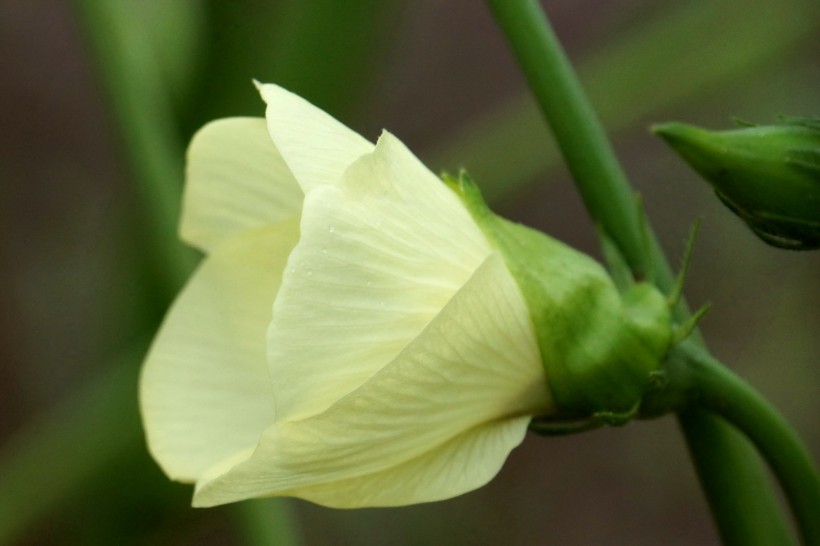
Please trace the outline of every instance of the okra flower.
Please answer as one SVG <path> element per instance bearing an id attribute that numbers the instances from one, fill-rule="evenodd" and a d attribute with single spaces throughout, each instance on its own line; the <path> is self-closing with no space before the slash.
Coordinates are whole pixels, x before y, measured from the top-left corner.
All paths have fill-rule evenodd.
<path id="1" fill-rule="evenodd" d="M 640 393 L 611 378 L 622 360 L 643 389 L 647 373 L 657 367 L 667 345 L 665 317 L 629 312 L 603 269 L 591 259 L 539 233 L 522 234 L 523 227 L 496 222 L 477 202 L 468 180 L 448 188 L 393 136 L 385 131 L 375 146 L 304 100 L 274 85 L 259 88 L 267 106 L 266 119 L 236 118 L 212 122 L 195 135 L 189 150 L 181 235 L 207 255 L 170 310 L 146 360 L 140 385 L 141 408 L 150 451 L 171 479 L 195 483 L 194 506 L 210 506 L 259 496 L 288 495 L 335 507 L 391 506 L 445 499 L 482 486 L 497 473 L 510 451 L 522 441 L 533 415 L 585 415 L 593 410 L 627 412 L 640 398 Z M 545 262 L 553 277 L 533 282 Z M 596 375 L 585 387 L 561 387 Z M 520 250 L 545 254 L 515 258 Z"/>

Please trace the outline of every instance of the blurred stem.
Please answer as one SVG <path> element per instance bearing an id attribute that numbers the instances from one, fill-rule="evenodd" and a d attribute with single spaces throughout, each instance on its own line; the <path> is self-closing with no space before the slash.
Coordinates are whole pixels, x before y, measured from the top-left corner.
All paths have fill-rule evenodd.
<path id="1" fill-rule="evenodd" d="M 138 363 L 144 353 L 144 341 L 109 363 L 101 374 L 86 384 L 72 396 L 29 424 L 4 447 L 0 461 L 0 489 L 2 493 L 4 509 L 0 509 L 0 544 L 9 544 L 35 520 L 57 507 L 63 499 L 82 487 L 82 483 L 93 477 L 95 471 L 109 462 L 135 448 L 140 442 L 139 421 L 135 397 Z"/>
<path id="2" fill-rule="evenodd" d="M 176 236 L 181 192 L 183 148 L 175 125 L 170 89 L 164 84 L 160 69 L 161 64 L 143 27 L 134 21 L 134 11 L 139 4 L 101 0 L 77 0 L 77 8 L 99 69 L 99 74 L 122 140 L 122 145 L 142 202 L 138 208 L 144 216 L 142 234 L 149 244 L 149 259 L 154 277 L 160 280 L 166 299 L 173 295 L 190 272 L 194 263 L 193 254 L 179 243 Z"/>
<path id="3" fill-rule="evenodd" d="M 648 242 L 642 233 L 640 212 L 630 186 L 572 68 L 537 0 L 486 0 L 494 16 L 505 35 L 556 138 L 587 208 L 606 236 L 614 242 L 637 278 L 646 277 L 652 267 L 656 283 L 668 293 L 674 281 L 662 252 L 654 239 Z M 732 498 L 725 495 L 710 497 L 710 505 L 727 544 L 740 544 L 746 536 L 780 536 L 785 526 L 782 513 L 768 509 L 776 504 L 772 492 L 766 485 L 766 477 L 757 457 L 749 447 L 738 443 L 738 439 L 714 428 L 711 447 L 718 450 L 721 457 L 697 460 L 698 467 L 710 467 L 714 472 L 701 473 L 702 478 L 721 475 L 725 484 L 731 484 Z M 682 425 L 690 445 L 698 446 L 705 440 L 697 436 L 697 428 L 692 425 L 715 417 L 693 413 Z M 677 306 L 676 316 L 679 320 L 686 315 L 685 306 Z M 712 495 L 716 489 L 712 484 L 703 482 L 707 495 Z M 693 456 L 698 457 L 702 450 L 692 449 Z M 786 535 L 780 542 L 789 543 Z M 746 514 L 760 515 L 752 519 Z"/>
<path id="4" fill-rule="evenodd" d="M 300 546 L 303 542 L 296 523 L 297 518 L 290 499 L 284 498 L 269 498 L 248 500 L 238 504 L 234 514 L 241 524 L 241 529 L 244 539 L 243 543 L 252 546 L 285 545 Z"/>
<path id="5" fill-rule="evenodd" d="M 308 2 L 260 2 L 256 0 L 208 0 L 203 2 L 212 25 L 209 39 L 204 41 L 203 53 L 207 61 L 198 73 L 185 125 L 186 133 L 197 129 L 205 122 L 218 117 L 245 115 L 260 115 L 264 109 L 250 78 L 279 84 L 343 121 L 363 106 L 361 99 L 377 71 L 372 70 L 386 55 L 382 39 L 390 34 L 402 5 L 394 0 L 312 0 Z M 214 81 L 222 82 L 217 86 L 212 85 Z"/>

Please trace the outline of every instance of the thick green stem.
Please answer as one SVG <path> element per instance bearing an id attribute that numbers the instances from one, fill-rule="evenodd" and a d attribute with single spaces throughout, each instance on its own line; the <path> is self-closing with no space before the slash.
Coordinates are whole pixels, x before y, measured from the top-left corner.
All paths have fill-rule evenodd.
<path id="1" fill-rule="evenodd" d="M 652 271 L 656 283 L 668 292 L 675 282 L 657 242 L 642 235 L 640 212 L 630 186 L 571 66 L 537 0 L 486 0 L 519 62 L 566 159 L 587 208 L 606 235 L 614 242 L 636 276 L 641 277 Z M 781 532 L 786 527 L 779 511 L 768 509 L 775 504 L 772 491 L 766 486 L 766 476 L 754 452 L 737 438 L 720 432 L 720 426 L 709 422 L 713 417 L 703 414 L 691 414 L 681 424 L 699 468 L 710 468 L 711 472 L 701 472 L 702 480 L 721 475 L 722 484 L 730 484 L 736 496 L 718 495 L 715 484 L 703 482 L 715 517 L 727 543 L 739 544 L 745 536 L 780 536 L 782 544 L 789 541 Z M 699 448 L 706 440 L 721 456 L 708 459 L 698 458 L 705 451 Z M 699 436 L 699 429 L 711 425 L 712 437 L 706 439 Z M 675 314 L 680 321 L 687 314 L 684 306 L 679 306 Z"/>
<path id="2" fill-rule="evenodd" d="M 535 0 L 487 0 L 497 21 L 505 34 L 554 135 L 588 209 L 617 245 L 633 271 L 642 276 L 648 274 L 650 265 L 641 232 L 640 218 L 635 203 L 635 197 L 601 126 L 571 65 L 563 51 L 540 7 Z"/>
<path id="3" fill-rule="evenodd" d="M 779 505 L 770 493 L 768 482 L 758 479 L 757 466 L 747 465 L 741 466 L 731 473 L 725 472 L 723 466 L 714 461 L 742 459 L 748 455 L 747 445 L 740 433 L 723 421 L 701 409 L 692 409 L 680 414 L 679 422 L 686 432 L 687 444 L 711 509 L 716 513 L 737 512 L 730 516 L 715 518 L 719 533 L 724 544 L 728 546 L 786 546 L 794 543 L 785 520 L 771 518 L 771 514 L 779 513 Z M 735 521 L 744 520 L 771 520 L 768 526 L 736 525 Z M 740 502 L 745 498 L 754 498 L 757 502 Z M 743 472 L 750 472 L 744 479 Z M 738 489 L 736 481 L 743 485 Z"/>
<path id="4" fill-rule="evenodd" d="M 782 486 L 795 517 L 805 544 L 820 545 L 820 474 L 810 454 L 788 422 L 770 405 L 766 399 L 700 348 L 694 347 L 688 354 L 688 373 L 692 374 L 692 389 L 695 407 L 702 407 L 722 416 L 746 435 L 755 445 L 766 460 Z"/>

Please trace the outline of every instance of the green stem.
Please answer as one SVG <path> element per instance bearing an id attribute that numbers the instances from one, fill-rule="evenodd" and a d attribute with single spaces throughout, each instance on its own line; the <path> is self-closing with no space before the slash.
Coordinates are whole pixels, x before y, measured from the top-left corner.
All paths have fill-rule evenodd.
<path id="1" fill-rule="evenodd" d="M 730 473 L 714 461 L 727 460 L 738 460 L 750 455 L 744 437 L 724 421 L 700 409 L 692 409 L 679 414 L 679 423 L 686 432 L 687 443 L 698 475 L 710 506 L 713 512 L 725 514 L 735 512 L 730 516 L 715 518 L 723 544 L 734 546 L 786 546 L 794 543 L 789 528 L 784 519 L 771 518 L 771 514 L 778 514 L 779 505 L 770 493 L 768 482 L 759 479 L 758 467 L 751 465 L 741 466 Z M 768 528 L 750 525 L 737 525 L 736 521 L 745 520 L 771 520 Z M 757 502 L 740 502 L 745 498 L 757 499 Z"/>
<path id="2" fill-rule="evenodd" d="M 745 434 L 755 445 L 766 460 L 782 486 L 795 517 L 805 544 L 820 545 L 820 472 L 816 467 L 811 456 L 792 427 L 768 402 L 765 398 L 700 348 L 693 347 L 688 353 L 688 371 L 692 376 L 692 388 L 695 406 L 706 408 L 725 418 Z"/>
<path id="3" fill-rule="evenodd" d="M 76 0 L 76 6 L 99 70 L 103 90 L 117 124 L 127 163 L 131 170 L 142 204 L 138 211 L 144 215 L 142 224 L 151 227 L 143 232 L 149 247 L 148 262 L 152 265 L 154 277 L 160 280 L 168 298 L 174 294 L 193 268 L 195 255 L 183 246 L 176 237 L 183 172 L 183 148 L 174 121 L 174 115 L 169 91 L 160 72 L 158 57 L 144 27 L 134 21 L 134 6 L 127 3 L 98 0 Z"/>
<path id="4" fill-rule="evenodd" d="M 240 531 L 243 538 L 243 544 L 251 546 L 281 545 L 300 546 L 303 542 L 297 523 L 297 519 L 292 499 L 286 498 L 249 499 L 235 506 L 234 515 L 240 522 Z"/>
<path id="5" fill-rule="evenodd" d="M 602 126 L 599 122 L 573 69 L 536 0 L 487 0 L 499 25 L 505 33 L 554 135 L 586 205 L 621 250 L 631 269 L 642 277 L 649 273 L 649 263 L 642 236 L 639 216 L 635 204 L 635 197 L 612 149 Z"/>
<path id="6" fill-rule="evenodd" d="M 657 285 L 668 292 L 674 284 L 674 278 L 660 248 L 651 236 L 648 245 L 641 229 L 641 214 L 630 186 L 571 66 L 539 4 L 534 0 L 486 0 L 519 62 L 564 155 L 587 208 L 606 235 L 614 242 L 635 275 L 640 278 L 652 271 Z M 703 478 L 720 475 L 736 495 L 730 500 L 727 495 L 714 495 L 717 487 L 704 481 L 704 488 L 720 529 L 732 530 L 732 536 L 723 536 L 730 543 L 740 543 L 740 536 L 781 536 L 785 525 L 780 511 L 768 509 L 775 503 L 772 492 L 766 488 L 766 476 L 753 450 L 735 437 L 720 433 L 718 426 L 713 426 L 712 448 L 719 450 L 720 457 L 696 460 L 697 467 L 709 467 L 713 471 L 700 473 Z M 709 426 L 709 415 L 693 414 L 680 423 L 695 456 L 699 458 L 704 440 L 698 436 L 699 425 Z M 676 319 L 683 320 L 688 314 L 683 304 L 676 308 Z M 754 484 L 755 495 L 747 495 Z"/>

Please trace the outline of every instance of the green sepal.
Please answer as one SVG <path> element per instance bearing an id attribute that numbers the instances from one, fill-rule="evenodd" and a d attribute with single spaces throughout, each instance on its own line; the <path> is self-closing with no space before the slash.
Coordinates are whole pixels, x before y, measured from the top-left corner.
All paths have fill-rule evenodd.
<path id="1" fill-rule="evenodd" d="M 673 332 L 672 345 L 675 346 L 687 339 L 695 329 L 711 308 L 711 304 L 707 303 L 698 309 L 682 323 L 676 326 L 674 332 Z"/>
<path id="2" fill-rule="evenodd" d="M 820 120 L 815 118 L 784 117 L 781 124 L 764 126 L 749 126 L 727 131 L 712 131 L 680 123 L 669 123 L 654 127 L 653 131 L 664 139 L 703 177 L 709 182 L 722 202 L 748 225 L 758 237 L 772 246 L 796 250 L 820 249 Z"/>
<path id="3" fill-rule="evenodd" d="M 558 407 L 558 414 L 550 417 L 551 426 L 560 430 L 604 424 L 622 424 L 636 415 L 644 393 L 651 385 L 651 375 L 659 369 L 671 343 L 672 325 L 666 297 L 650 284 L 643 282 L 631 283 L 620 291 L 604 268 L 590 257 L 538 231 L 497 216 L 487 206 L 474 182 L 463 171 L 458 178 L 445 175 L 443 180 L 459 196 L 490 243 L 499 251 L 521 290 L 528 307 L 538 342 L 549 388 Z"/>
<path id="4" fill-rule="evenodd" d="M 594 430 L 603 427 L 606 423 L 592 416 L 579 419 L 560 419 L 545 417 L 537 417 L 532 420 L 529 426 L 529 430 L 538 434 L 545 436 L 561 436 Z"/>

